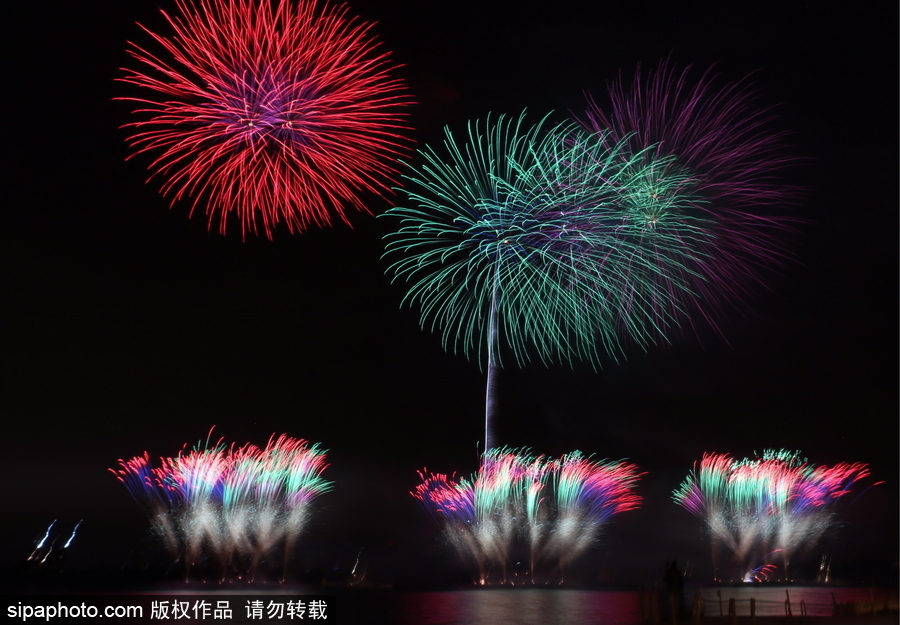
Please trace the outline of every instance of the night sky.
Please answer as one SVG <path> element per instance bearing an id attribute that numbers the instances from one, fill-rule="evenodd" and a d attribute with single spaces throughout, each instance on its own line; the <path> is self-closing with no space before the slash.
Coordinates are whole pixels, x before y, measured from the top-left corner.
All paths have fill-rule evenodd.
<path id="1" fill-rule="evenodd" d="M 442 350 L 440 337 L 419 328 L 418 310 L 400 307 L 404 289 L 385 277 L 382 237 L 393 224 L 366 214 L 352 215 L 352 225 L 243 241 L 236 227 L 224 237 L 146 184 L 146 158 L 125 162 L 129 104 L 112 100 L 126 89 L 114 80 L 128 63 L 126 40 L 144 40 L 135 22 L 160 27 L 159 11 L 173 1 L 21 2 L 4 13 L 4 183 L 2 188 L 3 414 L 4 533 L 0 548 L 3 569 L 16 570 L 52 519 L 67 527 L 85 519 L 70 554 L 69 568 L 112 573 L 147 561 L 154 553 L 143 514 L 107 469 L 145 451 L 158 458 L 207 437 L 262 444 L 275 432 L 317 441 L 329 450 L 326 476 L 335 481 L 302 543 L 324 568 L 346 567 L 362 548 L 374 568 L 396 580 L 452 580 L 457 562 L 437 544 L 438 531 L 410 495 L 418 469 L 468 474 L 475 469 L 483 424 L 484 378 L 477 364 Z M 882 484 L 840 505 L 842 526 L 825 541 L 838 576 L 851 581 L 896 580 L 898 551 L 897 258 L 897 6 L 877 2 L 865 9 L 808 2 L 624 2 L 433 2 L 353 0 L 350 10 L 375 26 L 417 101 L 410 116 L 418 146 L 441 139 L 444 124 L 462 130 L 467 120 L 497 113 L 583 111 L 586 90 L 604 105 L 606 81 L 666 58 L 704 68 L 715 62 L 724 80 L 737 81 L 752 72 L 762 103 L 779 105 L 780 122 L 802 162 L 790 173 L 806 195 L 793 214 L 806 222 L 789 244 L 800 262 L 767 274 L 755 300 L 722 322 L 727 342 L 709 332 L 593 369 L 534 366 L 502 375 L 500 442 L 556 456 L 575 449 L 609 458 L 629 458 L 647 473 L 640 484 L 645 506 L 616 519 L 587 560 L 598 578 L 609 581 L 655 581 L 667 558 L 690 563 L 699 578 L 710 574 L 709 544 L 698 520 L 671 502 L 670 495 L 705 450 L 745 457 L 767 448 L 798 449 L 815 464 L 864 461 Z M 376 215 L 392 206 L 390 199 L 371 200 Z M 821 549 L 797 564 L 812 572 Z"/>

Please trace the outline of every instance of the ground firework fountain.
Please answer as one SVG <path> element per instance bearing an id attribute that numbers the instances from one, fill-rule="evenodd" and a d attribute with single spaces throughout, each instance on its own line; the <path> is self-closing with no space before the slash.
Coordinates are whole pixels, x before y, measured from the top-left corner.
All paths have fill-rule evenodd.
<path id="1" fill-rule="evenodd" d="M 636 466 L 626 462 L 595 461 L 576 451 L 557 459 L 531 455 L 528 451 L 499 448 L 484 454 L 478 473 L 469 478 L 456 479 L 442 474 L 419 473 L 423 480 L 413 493 L 441 527 L 445 539 L 474 571 L 477 584 L 528 584 L 554 582 L 562 583 L 566 566 L 596 542 L 605 524 L 613 515 L 639 507 L 640 498 L 634 491 L 640 475 Z M 525 568 L 512 566 L 516 562 L 528 563 Z"/>
<path id="2" fill-rule="evenodd" d="M 753 580 L 769 579 L 775 575 L 776 562 L 782 578 L 788 577 L 787 564 L 798 551 L 814 546 L 835 524 L 834 503 L 849 492 L 852 485 L 869 475 L 867 465 L 859 463 L 841 463 L 831 467 L 814 467 L 796 452 L 766 450 L 759 458 L 736 460 L 725 454 L 704 454 L 701 462 L 673 494 L 674 501 L 703 520 L 713 539 L 714 559 L 717 547 L 724 546 L 733 556 L 734 579 Z"/>
<path id="3" fill-rule="evenodd" d="M 174 457 L 160 459 L 159 466 L 153 467 L 148 453 L 120 463 L 120 469 L 111 469 L 149 516 L 153 530 L 163 541 L 173 558 L 183 562 L 186 576 L 196 567 L 218 570 L 223 581 L 229 574 L 252 579 L 262 561 L 278 548 L 283 550 L 282 580 L 299 536 L 309 518 L 311 501 L 332 486 L 320 476 L 326 467 L 324 451 L 302 440 L 284 436 L 272 437 L 264 448 L 249 444 L 239 448 L 227 447 L 221 443 L 213 447 L 199 445 Z"/>

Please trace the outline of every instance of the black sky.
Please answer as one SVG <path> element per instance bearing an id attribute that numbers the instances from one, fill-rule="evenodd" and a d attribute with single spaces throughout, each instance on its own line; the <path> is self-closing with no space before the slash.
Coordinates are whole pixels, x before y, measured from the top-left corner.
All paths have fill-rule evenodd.
<path id="1" fill-rule="evenodd" d="M 322 499 L 321 519 L 310 532 L 324 560 L 338 562 L 364 547 L 389 563 L 413 553 L 437 563 L 436 531 L 409 495 L 419 468 L 467 473 L 474 469 L 483 416 L 483 378 L 476 365 L 442 350 L 439 337 L 419 330 L 417 312 L 399 307 L 404 292 L 385 277 L 381 237 L 391 224 L 360 213 L 348 226 L 243 242 L 236 230 L 223 237 L 159 196 L 138 159 L 129 163 L 121 125 L 129 120 L 127 103 L 115 102 L 126 40 L 141 37 L 135 22 L 159 25 L 158 9 L 173 2 L 25 2 L 5 11 L 3 127 L 6 181 L 2 188 L 3 422 L 6 525 L 0 553 L 4 567 L 15 567 L 50 520 L 84 521 L 82 547 L 71 565 L 113 571 L 142 539 L 146 522 L 107 468 L 140 452 L 168 456 L 206 436 L 211 426 L 228 441 L 264 443 L 272 432 L 307 438 L 328 447 L 335 492 Z M 849 579 L 896 576 L 898 547 L 897 194 L 897 7 L 886 2 L 863 9 L 798 2 L 626 2 L 430 2 L 358 0 L 349 8 L 370 22 L 398 62 L 418 102 L 412 116 L 419 145 L 439 139 L 444 126 L 495 113 L 578 111 L 588 90 L 602 103 L 605 83 L 641 63 L 651 66 L 670 53 L 678 64 L 717 65 L 724 79 L 736 81 L 752 71 L 763 102 L 780 105 L 781 122 L 805 162 L 794 174 L 808 194 L 795 214 L 806 221 L 794 244 L 800 263 L 765 277 L 768 286 L 744 312 L 724 322 L 728 344 L 711 336 L 637 354 L 600 372 L 536 367 L 503 375 L 503 441 L 554 455 L 577 449 L 603 457 L 629 457 L 644 470 L 645 507 L 613 523 L 596 558 L 628 579 L 653 578 L 666 558 L 694 559 L 707 566 L 708 548 L 697 521 L 667 499 L 705 450 L 742 456 L 767 448 L 800 449 L 814 464 L 866 461 L 882 484 L 842 510 L 845 526 L 829 540 Z M 373 213 L 384 212 L 390 201 L 372 201 Z"/>

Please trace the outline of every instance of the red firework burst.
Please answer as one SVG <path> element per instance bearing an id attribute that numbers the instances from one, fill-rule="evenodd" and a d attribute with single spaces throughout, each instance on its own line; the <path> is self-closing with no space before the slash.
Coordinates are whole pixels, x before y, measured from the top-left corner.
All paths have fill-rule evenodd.
<path id="1" fill-rule="evenodd" d="M 371 26 L 348 16 L 345 8 L 336 9 L 315 0 L 196 0 L 175 0 L 179 16 L 162 13 L 174 32 L 169 37 L 156 34 L 141 26 L 163 50 L 157 55 L 129 42 L 129 54 L 141 64 L 141 70 L 122 69 L 128 74 L 120 80 L 151 91 L 153 96 L 120 98 L 139 104 L 134 111 L 141 119 L 126 125 L 135 154 L 152 154 L 151 177 L 162 179 L 161 192 L 173 202 L 190 198 L 192 215 L 202 203 L 210 225 L 217 219 L 223 235 L 231 213 L 239 218 L 244 236 L 263 230 L 270 239 L 277 224 L 284 223 L 292 233 L 330 224 L 335 214 L 348 223 L 347 208 L 369 212 L 361 196 L 370 193 L 384 195 L 398 176 L 398 158 L 410 151 L 405 108 L 411 101 L 401 80 L 390 75 L 396 68 L 369 33 Z"/>

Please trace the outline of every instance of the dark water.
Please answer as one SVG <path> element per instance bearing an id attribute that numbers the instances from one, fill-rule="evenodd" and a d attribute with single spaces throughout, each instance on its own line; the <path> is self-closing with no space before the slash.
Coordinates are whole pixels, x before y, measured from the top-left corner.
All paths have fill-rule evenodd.
<path id="1" fill-rule="evenodd" d="M 641 621 L 638 593 L 622 591 L 610 591 L 522 589 L 474 589 L 437 592 L 366 592 L 342 593 L 337 596 L 341 625 L 367 625 L 371 623 L 393 623 L 399 625 L 483 625 L 512 623 L 526 625 L 582 625 L 601 623 L 608 625 L 639 625 Z"/>
<path id="2" fill-rule="evenodd" d="M 511 623 L 525 625 L 642 625 L 641 593 L 634 591 L 600 590 L 523 589 L 479 589 L 436 592 L 342 592 L 338 594 L 339 622 L 343 625 L 365 625 L 377 623 L 391 623 L 399 625 L 499 625 Z M 787 599 L 793 616 L 832 616 L 835 601 L 842 603 L 891 600 L 896 610 L 896 590 L 792 586 L 787 588 L 779 586 L 748 585 L 739 587 L 686 588 L 685 593 L 685 609 L 690 609 L 695 596 L 699 596 L 703 614 L 709 616 L 728 615 L 729 599 L 734 598 L 737 615 L 750 615 L 750 598 L 755 599 L 755 611 L 758 616 L 778 616 L 787 614 Z M 661 605 L 662 614 L 667 607 Z"/>

